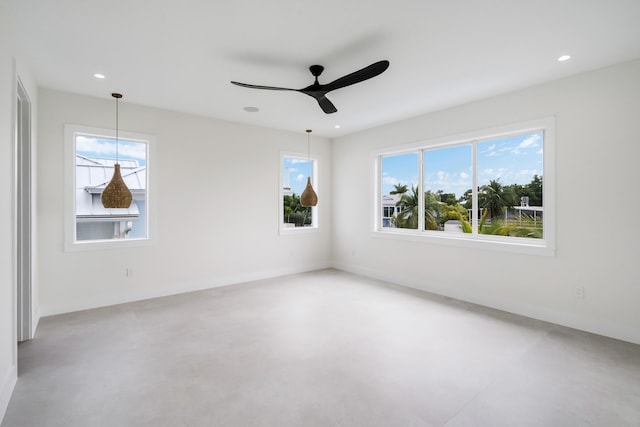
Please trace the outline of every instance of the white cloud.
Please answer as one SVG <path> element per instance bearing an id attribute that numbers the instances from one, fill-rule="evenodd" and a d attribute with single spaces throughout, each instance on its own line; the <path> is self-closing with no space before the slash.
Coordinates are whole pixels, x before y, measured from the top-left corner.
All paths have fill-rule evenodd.
<path id="1" fill-rule="evenodd" d="M 461 178 L 466 180 L 467 179 L 468 179 L 470 175 L 464 172 L 461 172 L 460 175 Z"/>
<path id="2" fill-rule="evenodd" d="M 120 144 L 119 150 L 119 154 L 124 157 L 130 157 L 140 159 L 146 159 L 146 149 L 145 144 L 141 143 L 129 144 L 131 143 Z"/>
<path id="3" fill-rule="evenodd" d="M 305 163 L 309 163 L 310 161 L 310 160 L 298 158 L 290 158 L 291 165 L 292 164 Z"/>
<path id="4" fill-rule="evenodd" d="M 536 147 L 539 145 L 538 143 L 541 138 L 542 137 L 538 134 L 534 134 L 524 140 L 519 144 L 518 148 L 525 148 Z"/>
<path id="5" fill-rule="evenodd" d="M 295 180 L 299 182 L 303 182 L 305 179 L 306 178 L 305 175 L 300 173 L 296 176 Z"/>
<path id="6" fill-rule="evenodd" d="M 116 153 L 116 147 L 115 140 L 111 140 L 99 139 L 94 137 L 78 136 L 76 139 L 76 151 L 92 153 L 94 155 L 99 157 L 103 156 L 110 157 L 115 157 Z M 146 145 L 143 143 L 124 141 L 120 141 L 118 145 L 118 154 L 124 158 L 146 159 Z"/>
<path id="7" fill-rule="evenodd" d="M 99 155 L 115 155 L 115 145 L 110 142 L 106 141 L 99 141 L 98 139 L 89 137 L 81 136 L 76 137 L 76 150 L 79 151 L 93 152 Z"/>
<path id="8" fill-rule="evenodd" d="M 542 175 L 541 172 L 535 169 L 523 169 L 519 171 L 518 174 L 524 176 L 528 176 L 533 177 L 533 175 Z"/>
<path id="9" fill-rule="evenodd" d="M 496 144 L 494 144 L 490 146 L 483 150 L 480 154 L 484 154 L 486 153 L 493 152 L 496 148 Z"/>

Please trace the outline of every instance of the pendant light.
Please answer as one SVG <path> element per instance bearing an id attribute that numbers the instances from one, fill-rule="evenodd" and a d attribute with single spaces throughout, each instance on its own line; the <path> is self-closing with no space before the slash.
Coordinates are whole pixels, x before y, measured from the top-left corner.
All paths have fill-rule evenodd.
<path id="1" fill-rule="evenodd" d="M 307 180 L 306 188 L 301 195 L 300 202 L 303 207 L 308 207 L 317 206 L 318 198 L 311 184 L 310 175 Z M 312 130 L 308 129 L 306 130 L 308 137 L 308 159 L 310 162 L 310 135 Z"/>
<path id="2" fill-rule="evenodd" d="M 102 205 L 106 208 L 129 208 L 132 201 L 132 195 L 121 176 L 118 151 L 119 146 L 118 131 L 118 100 L 123 96 L 118 93 L 112 93 L 112 97 L 116 99 L 116 161 L 114 165 L 114 173 L 112 178 L 101 194 L 101 199 Z"/>

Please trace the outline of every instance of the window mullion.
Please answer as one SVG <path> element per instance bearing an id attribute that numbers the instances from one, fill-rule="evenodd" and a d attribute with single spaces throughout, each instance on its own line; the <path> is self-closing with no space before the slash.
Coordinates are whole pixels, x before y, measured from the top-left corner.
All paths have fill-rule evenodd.
<path id="1" fill-rule="evenodd" d="M 473 141 L 472 144 L 472 216 L 471 220 L 472 228 L 472 235 L 477 235 L 478 233 L 479 212 L 478 209 L 478 188 L 477 165 L 477 141 Z"/>
<path id="2" fill-rule="evenodd" d="M 425 199 L 423 186 L 424 182 L 424 150 L 420 150 L 418 153 L 418 169 L 419 167 L 418 176 L 418 231 L 425 231 L 425 206 L 424 201 Z"/>

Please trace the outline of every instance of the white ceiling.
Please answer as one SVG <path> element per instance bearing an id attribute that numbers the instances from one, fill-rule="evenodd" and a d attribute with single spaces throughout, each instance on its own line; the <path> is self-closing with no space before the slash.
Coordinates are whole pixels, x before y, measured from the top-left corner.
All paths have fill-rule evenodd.
<path id="1" fill-rule="evenodd" d="M 391 122 L 640 57 L 640 0 L 367 0 L 102 0 L 1 0 L 17 32 L 18 58 L 30 67 L 38 86 L 111 99 L 113 90 L 124 94 L 123 101 L 172 110 L 303 133 L 309 127 L 318 135 L 335 137 Z M 390 60 L 390 69 L 376 78 L 327 94 L 339 111 L 326 116 L 312 98 L 296 92 L 255 90 L 230 85 L 231 80 L 255 84 L 301 88 L 314 81 L 307 67 L 315 63 L 326 66 L 319 82 L 326 83 L 382 59 Z M 572 60 L 563 63 L 556 61 L 561 54 L 571 54 Z M 242 109 L 247 106 L 259 107 L 260 111 L 252 114 Z M 104 81 L 93 78 L 94 72 L 106 75 Z"/>

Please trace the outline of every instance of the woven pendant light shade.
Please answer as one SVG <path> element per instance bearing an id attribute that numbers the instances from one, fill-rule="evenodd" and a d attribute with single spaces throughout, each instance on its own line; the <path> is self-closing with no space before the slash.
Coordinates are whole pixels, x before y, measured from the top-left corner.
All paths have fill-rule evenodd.
<path id="1" fill-rule="evenodd" d="M 317 195 L 312 187 L 310 180 L 310 177 L 308 177 L 307 183 L 305 189 L 301 195 L 300 200 L 301 205 L 304 207 L 316 206 L 318 201 Z"/>
<path id="2" fill-rule="evenodd" d="M 112 93 L 112 97 L 116 99 L 116 160 L 114 166 L 114 173 L 112 178 L 101 194 L 101 201 L 104 208 L 129 208 L 132 201 L 132 195 L 125 183 L 121 175 L 120 169 L 120 165 L 118 162 L 118 148 L 119 144 L 118 135 L 118 121 L 119 117 L 118 110 L 118 100 L 123 96 L 118 93 Z"/>
<path id="3" fill-rule="evenodd" d="M 103 191 L 101 195 L 101 202 L 105 208 L 129 208 L 132 201 L 132 195 L 125 183 L 121 175 L 120 166 L 117 162 L 114 166 L 114 173 L 112 179 Z"/>

